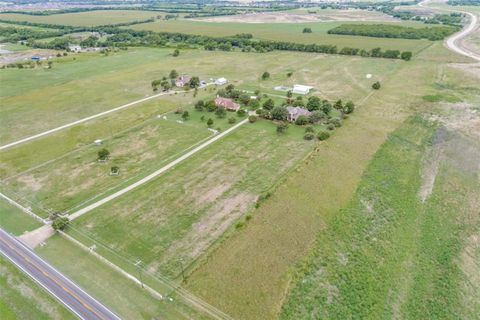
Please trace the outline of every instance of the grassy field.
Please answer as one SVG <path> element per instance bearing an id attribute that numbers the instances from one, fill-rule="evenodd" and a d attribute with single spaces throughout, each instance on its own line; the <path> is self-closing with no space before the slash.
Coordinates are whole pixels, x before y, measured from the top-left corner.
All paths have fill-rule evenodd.
<path id="1" fill-rule="evenodd" d="M 47 320 L 56 319 L 75 319 L 77 318 L 61 305 L 51 296 L 2 256 L 0 256 L 0 318 L 4 320 L 31 319 Z"/>
<path id="2" fill-rule="evenodd" d="M 77 61 L 69 60 L 60 63 L 53 69 L 54 75 L 43 70 L 30 70 L 33 74 L 46 75 L 45 81 L 37 85 L 20 69 L 5 75 L 7 85 L 3 93 L 2 121 L 15 130 L 3 131 L 10 137 L 21 137 L 71 121 L 80 116 L 86 116 L 126 102 L 128 97 L 140 98 L 141 91 L 146 94 L 151 90 L 146 79 L 155 79 L 175 68 L 180 72 L 191 70 L 207 79 L 211 76 L 224 75 L 240 88 L 284 95 L 273 90 L 274 86 L 302 83 L 314 86 L 316 95 L 332 100 L 339 99 L 358 101 L 372 91 L 370 86 L 373 81 L 385 79 L 406 62 L 385 60 L 380 64 L 374 59 L 352 57 L 300 54 L 303 58 L 301 63 L 297 62 L 299 54 L 276 52 L 263 55 L 252 54 L 193 51 L 185 51 L 175 60 L 165 50 L 153 49 L 137 49 L 107 57 L 96 55 L 77 56 Z M 214 97 L 214 87 L 205 90 L 200 90 L 197 99 L 190 93 L 158 98 L 121 111 L 16 147 L 3 151 L 0 172 L 4 192 L 21 202 L 26 201 L 40 212 L 50 208 L 54 211 L 67 209 L 104 190 L 119 180 L 139 173 L 140 167 L 158 168 L 163 160 L 206 136 L 205 125 L 195 121 L 189 122 L 200 126 L 181 126 L 174 122 L 160 122 L 155 116 L 180 107 L 190 107 L 193 100 Z M 95 164 L 95 158 L 98 147 L 92 145 L 93 140 L 101 138 L 113 152 L 113 162 L 106 166 Z M 123 170 L 121 178 L 105 176 L 111 166 L 118 163 Z M 260 70 L 268 70 L 271 74 L 271 80 L 259 81 Z M 57 94 L 53 100 L 45 88 L 49 80 Z M 134 57 L 139 57 L 143 64 L 136 60 L 134 66 L 126 67 Z M 15 85 L 20 80 L 25 91 L 19 91 Z M 367 73 L 374 74 L 372 79 L 364 78 Z M 241 69 L 237 67 L 244 62 L 247 67 Z M 156 61 L 157 56 L 164 56 L 164 60 Z M 182 128 L 176 136 L 174 128 Z M 100 60 L 102 67 L 95 67 Z M 294 72 L 288 79 L 287 72 Z M 150 77 L 141 72 L 150 72 Z M 62 117 L 52 116 L 60 113 Z"/>
<path id="3" fill-rule="evenodd" d="M 189 277 L 188 287 L 208 301 L 235 317 L 242 319 L 250 319 L 261 313 L 265 319 L 273 319 L 278 316 L 291 280 L 291 273 L 299 259 L 307 255 L 314 243 L 316 236 L 326 225 L 327 221 L 349 202 L 371 158 L 390 132 L 400 125 L 412 111 L 425 108 L 422 97 L 435 89 L 431 84 L 436 82 L 441 69 L 436 60 L 451 61 L 456 59 L 439 44 L 423 52 L 417 60 L 399 69 L 387 79 L 383 80 L 382 89 L 372 95 L 334 137 L 319 146 L 311 157 L 278 188 L 271 198 L 252 214 L 253 218 L 246 227 L 223 242 L 221 246 L 206 258 L 205 264 L 201 266 Z"/>
<path id="4" fill-rule="evenodd" d="M 4 199 L 0 199 L 0 227 L 15 235 L 20 235 L 25 232 L 30 231 L 43 225 L 38 221 L 33 218 L 22 212 L 17 208 L 7 203 Z"/>
<path id="5" fill-rule="evenodd" d="M 480 145 L 476 142 L 416 117 L 409 121 L 391 135 L 375 156 L 364 175 L 352 202 L 331 220 L 317 238 L 315 248 L 310 256 L 298 270 L 299 276 L 284 305 L 281 319 L 331 318 L 393 318 L 416 319 L 426 317 L 432 319 L 477 318 L 480 307 L 478 296 L 480 282 L 478 278 L 480 246 L 478 242 L 479 218 L 475 213 L 478 209 L 478 195 L 480 188 L 477 164 L 470 159 L 480 156 Z M 436 165 L 436 177 L 425 202 L 420 193 L 431 182 L 432 164 Z M 434 158 L 441 149 L 440 164 Z"/>
<path id="6" fill-rule="evenodd" d="M 112 269 L 96 258 L 67 240 L 56 235 L 47 241 L 46 245 L 37 249 L 37 253 L 100 301 L 110 308 L 121 317 L 125 319 L 200 319 L 207 318 L 183 304 L 176 298 L 175 293 L 170 293 L 172 301 L 157 299 L 122 275 Z"/>
<path id="7" fill-rule="evenodd" d="M 341 24 L 341 22 L 324 22 L 295 24 L 289 23 L 264 23 L 260 24 L 252 23 L 221 23 L 185 20 L 158 20 L 151 23 L 140 24 L 127 27 L 136 30 L 147 30 L 161 32 L 175 32 L 213 36 L 217 37 L 226 36 L 232 36 L 239 33 L 251 33 L 255 38 L 265 40 L 289 41 L 298 43 L 335 45 L 339 48 L 350 47 L 365 49 L 369 49 L 380 47 L 385 50 L 388 49 L 417 52 L 423 49 L 433 42 L 425 40 L 389 39 L 374 39 L 367 37 L 332 35 L 327 34 L 327 31 Z M 312 29 L 312 33 L 302 33 L 303 27 L 308 27 Z M 416 24 L 406 23 L 410 26 Z"/>
<path id="8" fill-rule="evenodd" d="M 0 13 L 0 19 L 16 21 L 25 21 L 37 23 L 43 23 L 76 26 L 95 26 L 111 24 L 115 24 L 148 19 L 157 16 L 156 12 L 135 10 L 100 10 L 96 11 L 71 13 L 57 14 L 45 16 L 37 16 L 13 13 Z"/>
<path id="9" fill-rule="evenodd" d="M 303 83 L 313 85 L 327 98 L 356 99 L 359 90 L 367 89 L 369 84 L 364 77 L 367 72 L 380 79 L 384 74 L 389 72 L 389 66 L 401 65 L 402 62 L 385 60 L 383 64 L 378 64 L 376 59 L 370 59 L 285 52 L 275 52 L 266 54 L 210 52 L 202 51 L 183 51 L 179 57 L 171 57 L 171 50 L 161 49 L 145 49 L 137 48 L 105 57 L 98 54 L 85 54 L 65 57 L 54 63 L 52 70 L 41 69 L 3 70 L 0 76 L 3 85 L 0 91 L 1 104 L 0 119 L 7 127 L 0 135 L 0 140 L 6 143 L 115 107 L 152 94 L 150 82 L 166 75 L 173 69 L 186 74 L 197 75 L 206 80 L 224 76 L 236 85 L 270 91 L 276 85 L 284 84 Z M 264 70 L 268 70 L 272 75 L 272 80 L 260 81 L 259 77 Z M 163 99 L 177 103 L 178 96 Z M 295 71 L 293 76 L 287 80 L 287 71 Z M 334 78 L 334 72 L 341 72 Z M 304 58 L 297 61 L 299 55 Z M 182 104 L 192 100 L 186 99 Z M 358 71 L 366 71 L 357 75 Z M 331 70 L 333 64 L 335 69 Z"/>
<path id="10" fill-rule="evenodd" d="M 278 137 L 275 132 L 275 126 L 267 122 L 246 125 L 155 180 L 110 203 L 95 210 L 76 221 L 74 227 L 93 237 L 121 254 L 142 260 L 150 272 L 176 277 L 180 272 L 178 261 L 182 259 L 184 264 L 188 265 L 203 254 L 208 247 L 239 219 L 243 217 L 253 206 L 258 196 L 265 192 L 301 158 L 314 147 L 314 143 L 302 140 L 303 130 L 295 127 L 290 128 L 288 134 Z"/>
<path id="11" fill-rule="evenodd" d="M 153 94 L 149 83 L 166 75 L 172 69 L 206 79 L 224 76 L 239 88 L 272 93 L 275 85 L 307 84 L 315 87 L 314 95 L 329 99 L 353 100 L 360 106 L 328 142 L 303 141 L 303 128 L 291 126 L 285 135 L 276 135 L 274 124 L 264 121 L 245 125 L 154 180 L 76 220 L 68 233 L 88 245 L 94 244 L 110 259 L 131 272 L 136 271 L 132 264 L 140 258 L 149 276 L 165 275 L 179 279 L 183 268 L 187 269 L 186 287 L 238 319 L 275 318 L 282 312 L 283 317 L 301 317 L 310 310 L 296 309 L 299 292 L 308 295 L 304 308 L 317 304 L 314 291 L 302 287 L 302 274 L 319 276 L 308 266 L 292 275 L 298 262 L 313 251 L 318 253 L 318 236 L 340 217 L 338 210 L 352 204 L 351 200 L 373 156 L 391 133 L 413 113 L 430 108 L 432 100 L 462 101 L 453 92 L 438 94 L 440 90 L 461 78 L 445 71 L 444 62 L 463 62 L 444 48 L 440 42 L 362 38 L 326 37 L 327 24 L 312 24 L 313 34 L 302 34 L 300 25 L 273 24 L 253 25 L 220 24 L 177 20 L 136 26 L 206 34 L 251 32 L 258 38 L 278 37 L 283 40 L 325 43 L 323 39 L 354 47 L 412 50 L 417 53 L 411 62 L 394 60 L 287 52 L 253 53 L 182 50 L 179 57 L 171 57 L 171 49 L 132 48 L 109 55 L 81 54 L 58 59 L 52 69 L 4 70 L 0 73 L 2 83 L 0 120 L 7 128 L 0 133 L 2 144 Z M 107 194 L 122 180 L 139 177 L 160 167 L 174 155 L 210 135 L 199 119 L 202 114 L 191 109 L 193 100 L 215 96 L 215 91 L 208 89 L 195 98 L 190 93 L 160 98 L 2 152 L 0 170 L 2 189 L 36 211 L 63 210 L 79 206 L 97 194 Z M 37 251 L 125 318 L 186 318 L 198 316 L 181 305 L 171 307 L 142 294 L 141 290 L 60 237 L 54 237 Z M 433 310 L 426 283 L 435 281 L 435 289 L 445 284 L 427 276 L 425 269 L 442 253 L 429 238 L 419 242 L 434 248 L 415 274 L 424 277 L 415 283 L 416 296 L 405 300 L 401 315 L 415 315 Z M 95 162 L 97 147 L 90 144 L 100 137 L 112 153 L 111 161 L 103 166 Z M 189 108 L 193 118 L 182 125 L 177 123 L 178 115 L 168 115 L 168 121 L 158 120 L 157 115 L 178 108 Z M 439 207 L 433 207 L 423 215 L 432 219 L 431 227 L 445 235 L 442 244 L 452 241 L 432 214 Z M 411 139 L 413 147 L 412 165 L 428 139 Z M 110 165 L 120 165 L 120 177 L 107 176 Z M 430 128 L 417 132 L 407 127 L 409 136 L 428 136 Z M 451 266 L 437 274 L 450 273 L 454 282 L 461 278 Z M 460 292 L 471 297 L 476 290 L 466 285 Z M 380 91 L 372 91 L 371 84 L 378 80 L 383 84 Z M 374 303 L 382 293 L 379 289 L 367 298 Z M 15 221 L 6 221 L 19 233 L 24 230 Z M 331 314 L 350 314 L 339 305 Z M 264 70 L 272 74 L 268 81 L 259 80 Z M 255 201 L 273 193 L 255 210 Z M 226 120 L 217 121 L 213 127 L 227 128 Z M 477 83 L 462 81 L 473 92 Z M 469 312 L 473 315 L 479 309 L 474 305 Z M 415 301 L 422 301 L 426 307 L 415 305 Z M 330 238 L 332 248 L 339 244 Z M 373 74 L 373 79 L 366 79 L 366 74 Z M 458 305 L 460 299 L 447 306 Z M 361 280 L 355 283 L 362 290 Z M 418 226 L 426 229 L 427 222 Z"/>

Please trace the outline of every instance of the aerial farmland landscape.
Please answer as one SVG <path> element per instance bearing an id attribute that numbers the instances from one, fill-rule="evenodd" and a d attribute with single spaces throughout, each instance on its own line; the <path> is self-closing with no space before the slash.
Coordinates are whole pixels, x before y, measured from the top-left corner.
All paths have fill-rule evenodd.
<path id="1" fill-rule="evenodd" d="M 0 319 L 453 319 L 480 319 L 480 0 L 361 0 L 357 1 L 299 0 L 117 0 L 7 0 L 0 5 Z"/>

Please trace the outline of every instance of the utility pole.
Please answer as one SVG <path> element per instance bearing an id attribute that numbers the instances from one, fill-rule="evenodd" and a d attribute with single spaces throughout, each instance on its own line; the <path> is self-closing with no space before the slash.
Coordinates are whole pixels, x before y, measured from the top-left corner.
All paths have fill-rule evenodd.
<path id="1" fill-rule="evenodd" d="M 141 285 L 142 288 L 144 288 L 144 284 L 142 278 L 141 265 L 142 261 L 140 260 L 136 260 L 138 261 L 134 264 L 137 268 L 139 274 L 139 278 Z"/>
<path id="2" fill-rule="evenodd" d="M 183 264 L 183 260 L 181 258 L 178 263 L 179 263 L 181 269 L 182 279 L 184 283 L 185 281 L 185 277 Z"/>

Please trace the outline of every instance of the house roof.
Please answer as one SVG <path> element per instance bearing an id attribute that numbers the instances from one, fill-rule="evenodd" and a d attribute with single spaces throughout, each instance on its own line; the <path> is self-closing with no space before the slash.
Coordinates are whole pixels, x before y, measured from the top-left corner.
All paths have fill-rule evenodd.
<path id="1" fill-rule="evenodd" d="M 306 109 L 298 107 L 287 106 L 287 110 L 290 115 L 293 116 L 298 116 L 303 115 L 307 116 L 311 115 L 311 112 Z"/>
<path id="2" fill-rule="evenodd" d="M 215 104 L 218 106 L 225 107 L 223 108 L 230 109 L 235 109 L 235 110 L 240 108 L 240 105 L 234 102 L 232 99 L 220 97 L 217 97 L 215 100 Z"/>

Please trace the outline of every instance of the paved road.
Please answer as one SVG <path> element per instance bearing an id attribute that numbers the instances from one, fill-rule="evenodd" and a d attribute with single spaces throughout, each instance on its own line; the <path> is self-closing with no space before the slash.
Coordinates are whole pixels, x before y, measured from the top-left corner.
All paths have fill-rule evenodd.
<path id="1" fill-rule="evenodd" d="M 71 220 L 75 219 L 92 210 L 132 190 L 137 187 L 150 181 L 166 171 L 172 168 L 178 164 L 192 156 L 196 153 L 233 131 L 248 122 L 248 119 L 244 119 L 244 120 L 240 122 L 232 127 L 208 140 L 195 148 L 179 157 L 168 164 L 149 175 L 142 179 L 100 200 L 77 211 L 69 215 L 68 218 Z"/>
<path id="2" fill-rule="evenodd" d="M 478 24 L 478 17 L 474 14 L 463 10 L 438 8 L 432 7 L 434 9 L 451 12 L 458 12 L 466 14 L 470 17 L 470 23 L 464 28 L 459 32 L 454 34 L 447 39 L 445 43 L 449 49 L 455 52 L 460 54 L 471 58 L 475 60 L 480 61 L 480 53 L 473 52 L 461 46 L 460 41 L 461 40 L 470 34 L 474 32 Z M 431 0 L 424 0 L 417 5 L 427 8 Z"/>
<path id="3" fill-rule="evenodd" d="M 104 319 L 107 320 L 119 320 L 120 318 L 97 301 L 43 260 L 18 240 L 0 228 L 0 253 L 4 256 L 62 303 L 81 319 L 90 320 Z"/>

